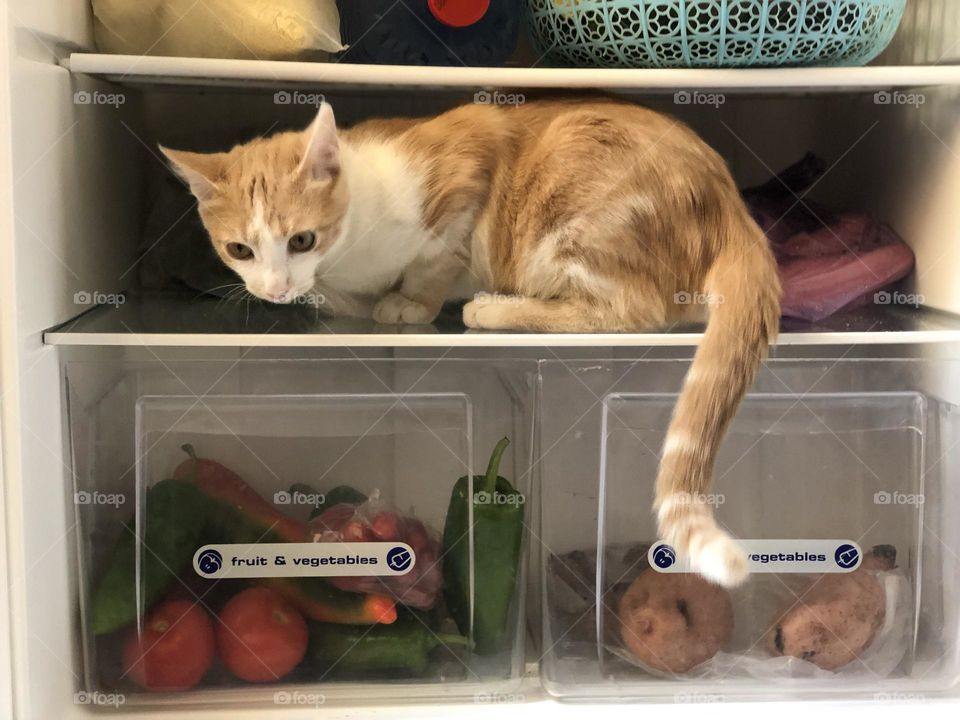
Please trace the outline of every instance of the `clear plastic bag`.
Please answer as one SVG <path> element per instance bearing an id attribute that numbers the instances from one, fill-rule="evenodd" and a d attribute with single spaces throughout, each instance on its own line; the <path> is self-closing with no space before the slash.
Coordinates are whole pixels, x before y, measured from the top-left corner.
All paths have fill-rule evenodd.
<path id="1" fill-rule="evenodd" d="M 339 503 L 327 509 L 308 522 L 315 542 L 404 542 L 414 550 L 416 561 L 412 569 L 404 575 L 387 577 L 332 577 L 327 580 L 339 589 L 351 592 L 388 594 L 396 599 L 398 603 L 421 610 L 429 610 L 435 605 L 442 588 L 441 555 L 440 544 L 435 533 L 430 532 L 419 520 L 401 515 L 379 499 L 379 493 L 375 491 L 366 502 L 361 504 Z"/>
<path id="2" fill-rule="evenodd" d="M 671 673 L 648 666 L 630 653 L 623 645 L 617 611 L 620 598 L 633 581 L 648 568 L 647 557 L 648 543 L 628 546 L 608 546 L 604 551 L 603 584 L 604 593 L 599 615 L 603 624 L 598 634 L 596 624 L 596 549 L 576 551 L 551 558 L 548 576 L 555 623 L 563 634 L 563 642 L 583 655 L 597 657 L 596 644 L 598 636 L 602 638 L 600 651 L 605 674 L 620 677 L 641 672 L 657 678 L 703 682 L 743 679 L 784 681 L 813 680 L 873 681 L 893 675 L 907 656 L 912 640 L 913 595 L 908 577 L 891 560 L 889 569 L 871 568 L 866 558 L 860 572 L 869 572 L 876 580 L 883 595 L 884 611 L 883 620 L 868 645 L 857 653 L 853 661 L 835 670 L 827 670 L 799 657 L 777 656 L 769 650 L 769 632 L 797 602 L 823 576 L 803 574 L 753 574 L 744 585 L 731 592 L 734 620 L 733 631 L 718 653 L 709 660 L 682 674 Z"/>
<path id="3" fill-rule="evenodd" d="M 772 655 L 768 650 L 766 636 L 772 624 L 796 602 L 817 578 L 809 575 L 778 576 L 774 575 L 753 575 L 745 586 L 731 592 L 735 615 L 733 634 L 722 650 L 709 660 L 681 675 L 667 673 L 644 664 L 625 650 L 614 633 L 606 633 L 605 649 L 621 660 L 654 676 L 671 679 L 705 681 L 739 678 L 762 680 L 824 679 L 867 680 L 889 677 L 901 663 L 910 645 L 912 605 L 909 582 L 896 570 L 874 572 L 883 590 L 885 607 L 883 623 L 867 647 L 858 653 L 855 661 L 835 670 L 827 670 L 799 657 Z"/>
<path id="4" fill-rule="evenodd" d="M 99 51 L 107 53 L 164 56 L 248 59 L 322 59 L 323 54 L 344 50 L 341 40 L 339 15 L 335 0 L 206 0 L 198 3 L 193 0 L 92 0 L 95 23 L 95 37 Z"/>

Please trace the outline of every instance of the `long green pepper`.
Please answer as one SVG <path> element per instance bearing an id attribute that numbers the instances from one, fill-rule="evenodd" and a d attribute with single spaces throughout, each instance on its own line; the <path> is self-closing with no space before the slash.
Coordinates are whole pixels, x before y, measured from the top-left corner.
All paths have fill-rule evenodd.
<path id="1" fill-rule="evenodd" d="M 469 497 L 469 477 L 462 477 L 456 482 L 451 497 L 443 535 L 444 559 L 443 567 L 445 600 L 449 611 L 461 632 L 472 637 L 473 647 L 478 654 L 489 655 L 509 648 L 511 643 L 510 613 L 518 577 L 523 530 L 523 496 L 515 490 L 508 480 L 498 475 L 501 459 L 510 441 L 505 437 L 495 447 L 485 475 L 473 478 L 474 497 Z M 472 634 L 470 618 L 470 504 L 473 510 L 474 585 L 474 605 Z"/>
<path id="2" fill-rule="evenodd" d="M 392 625 L 363 626 L 311 623 L 308 655 L 317 671 L 329 672 L 334 676 L 350 676 L 367 677 L 385 674 L 407 677 L 420 677 L 426 674 L 430 666 L 430 655 L 439 646 L 464 646 L 468 644 L 466 638 L 456 635 L 434 633 L 427 625 L 410 614 L 404 614 Z"/>
<path id="3" fill-rule="evenodd" d="M 125 526 L 117 542 L 105 574 L 93 595 L 90 615 L 91 629 L 97 635 L 113 632 L 135 621 L 138 616 L 155 604 L 179 574 L 188 569 L 195 551 L 201 544 L 205 518 L 208 513 L 209 501 L 195 486 L 174 480 L 164 480 L 146 492 L 145 527 L 142 540 L 136 536 L 132 522 Z M 141 566 L 139 594 L 136 571 L 138 553 Z"/>

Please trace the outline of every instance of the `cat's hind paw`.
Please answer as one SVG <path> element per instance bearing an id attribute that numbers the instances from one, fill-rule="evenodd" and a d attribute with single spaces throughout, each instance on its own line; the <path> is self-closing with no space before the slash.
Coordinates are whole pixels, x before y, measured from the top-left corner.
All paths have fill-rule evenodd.
<path id="1" fill-rule="evenodd" d="M 431 324 L 439 313 L 437 311 L 433 311 L 422 304 L 409 299 L 398 293 L 391 293 L 380 300 L 375 307 L 373 313 L 373 318 L 377 323 L 386 324 Z"/>

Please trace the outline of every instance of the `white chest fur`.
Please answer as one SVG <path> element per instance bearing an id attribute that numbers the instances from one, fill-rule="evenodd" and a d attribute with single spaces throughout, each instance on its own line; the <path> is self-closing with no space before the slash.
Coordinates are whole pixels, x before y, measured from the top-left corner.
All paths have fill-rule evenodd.
<path id="1" fill-rule="evenodd" d="M 317 275 L 319 283 L 350 294 L 380 296 L 392 288 L 409 265 L 419 257 L 430 254 L 431 235 L 424 226 L 422 213 L 424 192 L 422 179 L 395 147 L 381 142 L 369 142 L 356 146 L 342 145 L 342 172 L 350 194 L 349 207 L 341 236 L 318 267 Z"/>

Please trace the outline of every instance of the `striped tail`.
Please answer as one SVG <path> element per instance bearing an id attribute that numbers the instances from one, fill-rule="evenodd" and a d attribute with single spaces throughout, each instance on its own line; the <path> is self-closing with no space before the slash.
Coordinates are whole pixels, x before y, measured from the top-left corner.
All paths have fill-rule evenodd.
<path id="1" fill-rule="evenodd" d="M 723 586 L 736 586 L 748 576 L 747 558 L 737 543 L 718 524 L 707 501 L 717 451 L 736 410 L 752 382 L 778 329 L 780 310 L 780 287 L 776 264 L 763 233 L 750 218 L 739 201 L 727 211 L 718 254 L 706 275 L 704 291 L 712 299 L 709 322 L 702 342 L 687 375 L 664 442 L 656 486 L 656 508 L 661 538 L 673 546 L 679 555 L 686 558 L 697 573 Z"/>

